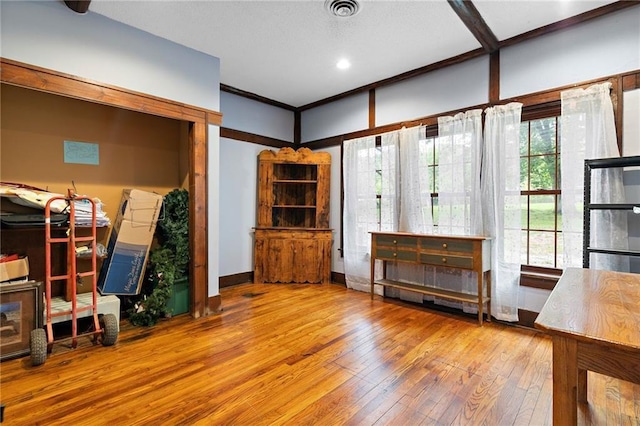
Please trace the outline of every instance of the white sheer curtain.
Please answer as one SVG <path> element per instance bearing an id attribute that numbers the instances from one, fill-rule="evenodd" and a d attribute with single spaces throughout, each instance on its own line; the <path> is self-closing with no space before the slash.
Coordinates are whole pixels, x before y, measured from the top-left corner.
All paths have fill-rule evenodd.
<path id="1" fill-rule="evenodd" d="M 433 232 L 433 226 L 430 175 L 427 164 L 427 146 L 423 137 L 425 131 L 425 127 L 415 127 L 411 128 L 404 128 L 399 132 L 401 181 L 400 190 L 400 209 L 398 231 L 424 234 Z"/>
<path id="2" fill-rule="evenodd" d="M 426 141 L 422 137 L 425 133 L 424 127 L 402 128 L 397 134 L 399 145 L 399 187 L 398 191 L 399 201 L 398 231 L 416 233 L 432 233 L 433 225 L 431 202 L 430 175 L 427 164 Z M 387 271 L 388 277 L 396 280 L 423 285 L 425 281 L 425 275 L 428 270 L 432 276 L 432 268 L 419 265 L 398 263 L 398 265 L 388 264 Z M 403 300 L 421 303 L 423 299 L 423 294 L 419 293 L 389 288 L 386 293 L 392 297 L 398 297 Z"/>
<path id="3" fill-rule="evenodd" d="M 521 206 L 520 183 L 520 131 L 522 103 L 511 103 L 506 105 L 485 109 L 484 151 L 482 163 L 482 191 L 484 206 L 484 229 L 485 235 L 492 237 L 492 292 L 491 297 L 492 313 L 497 319 L 507 321 L 518 321 L 518 296 L 520 277 Z"/>
<path id="4" fill-rule="evenodd" d="M 438 117 L 438 147 L 439 151 L 438 166 L 438 233 L 453 235 L 483 235 L 480 181 L 480 170 L 482 154 L 482 110 L 476 109 L 450 116 Z M 433 283 L 439 287 L 473 294 L 477 292 L 477 278 L 475 273 L 446 268 L 437 268 Z M 464 304 L 462 309 L 466 312 L 477 312 L 477 306 Z M 461 304 L 435 300 L 439 303 L 459 307 Z"/>
<path id="5" fill-rule="evenodd" d="M 399 137 L 398 132 L 390 132 L 381 135 L 381 153 L 380 157 L 381 165 L 381 173 L 380 180 L 381 184 L 380 217 L 380 231 L 385 231 L 394 232 L 398 230 L 398 222 L 400 203 L 400 198 L 398 193 L 398 189 L 400 177 L 399 160 Z"/>
<path id="6" fill-rule="evenodd" d="M 438 171 L 438 205 L 439 211 L 438 230 L 439 234 L 462 235 L 475 235 L 482 234 L 482 221 L 480 183 L 480 167 L 482 155 L 482 110 L 476 109 L 450 116 L 438 118 L 438 146 L 439 150 Z"/>
<path id="7" fill-rule="evenodd" d="M 612 104 L 610 96 L 611 83 L 603 83 L 584 89 L 572 89 L 561 93 L 561 138 L 562 214 L 564 261 L 564 267 L 582 266 L 583 241 L 584 159 L 619 157 Z M 591 244 L 601 248 L 628 249 L 627 215 L 625 211 L 594 211 L 591 218 Z M 622 178 L 622 169 L 595 169 L 592 174 L 592 203 L 625 203 L 624 190 Z M 598 254 L 592 254 L 590 268 L 623 271 L 629 271 L 629 261 L 627 257 Z"/>
<path id="8" fill-rule="evenodd" d="M 371 136 L 343 142 L 344 203 L 343 219 L 344 243 L 344 262 L 347 287 L 357 290 L 366 292 L 370 291 L 370 261 L 371 239 L 369 232 L 378 230 L 377 199 L 375 183 L 376 179 L 376 154 L 375 137 Z"/>

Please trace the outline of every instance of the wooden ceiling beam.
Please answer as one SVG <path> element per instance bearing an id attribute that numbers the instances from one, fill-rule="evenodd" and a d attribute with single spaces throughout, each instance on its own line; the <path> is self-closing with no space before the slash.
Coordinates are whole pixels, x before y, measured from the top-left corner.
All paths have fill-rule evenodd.
<path id="1" fill-rule="evenodd" d="M 487 53 L 491 53 L 499 49 L 499 41 L 482 17 L 471 1 L 467 0 L 447 0 L 447 1 L 454 11 L 473 35 L 479 42 Z"/>
<path id="2" fill-rule="evenodd" d="M 88 11 L 91 0 L 65 0 L 64 2 L 67 6 L 69 8 L 75 12 L 80 14 L 84 14 Z"/>

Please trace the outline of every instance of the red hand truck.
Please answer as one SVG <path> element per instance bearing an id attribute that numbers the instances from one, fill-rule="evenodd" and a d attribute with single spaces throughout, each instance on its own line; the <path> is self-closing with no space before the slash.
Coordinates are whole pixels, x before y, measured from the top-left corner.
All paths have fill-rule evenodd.
<path id="1" fill-rule="evenodd" d="M 92 331 L 80 335 L 93 336 L 94 342 L 100 340 L 103 346 L 112 346 L 117 340 L 119 329 L 116 316 L 112 314 L 98 315 L 96 239 L 96 206 L 94 200 L 88 197 L 76 195 L 69 191 L 68 197 L 53 197 L 47 201 L 45 208 L 45 266 L 46 330 L 42 328 L 36 329 L 31 332 L 30 347 L 32 365 L 36 366 L 44 363 L 54 344 L 53 318 L 71 315 L 72 336 L 57 341 L 71 340 L 71 345 L 74 350 L 77 346 L 78 330 L 78 314 L 89 310 L 93 318 Z M 69 225 L 65 237 L 53 237 L 51 230 L 51 203 L 57 200 L 63 200 L 67 203 L 69 214 Z M 76 208 L 74 203 L 79 201 L 88 203 L 91 207 L 91 217 L 90 236 L 76 236 Z M 67 267 L 66 274 L 60 275 L 52 275 L 51 257 L 53 244 L 67 244 Z M 65 281 L 65 299 L 71 302 L 70 309 L 52 312 L 52 284 L 56 281 Z M 91 250 L 91 270 L 83 272 L 77 272 L 76 243 L 89 243 Z M 92 282 L 92 303 L 78 308 L 77 301 L 77 281 L 88 276 Z"/>

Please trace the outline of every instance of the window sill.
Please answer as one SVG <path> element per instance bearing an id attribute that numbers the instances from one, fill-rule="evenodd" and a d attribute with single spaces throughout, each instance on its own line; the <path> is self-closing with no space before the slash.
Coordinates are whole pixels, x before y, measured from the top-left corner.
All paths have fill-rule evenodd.
<path id="1" fill-rule="evenodd" d="M 521 272 L 520 286 L 525 287 L 535 288 L 547 290 L 552 290 L 559 279 L 561 271 L 557 274 L 550 273 L 530 272 Z"/>

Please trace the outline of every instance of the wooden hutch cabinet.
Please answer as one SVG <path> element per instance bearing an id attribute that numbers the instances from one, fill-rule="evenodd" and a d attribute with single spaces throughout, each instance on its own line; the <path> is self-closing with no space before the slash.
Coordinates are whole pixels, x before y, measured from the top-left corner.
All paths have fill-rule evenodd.
<path id="1" fill-rule="evenodd" d="M 326 152 L 313 153 L 309 148 L 294 149 L 286 147 L 277 152 L 270 150 L 261 151 L 258 158 L 258 200 L 257 225 L 255 229 L 254 265 L 254 282 L 281 283 L 329 283 L 331 274 L 331 259 L 332 231 L 329 227 L 329 199 L 331 155 Z"/>

